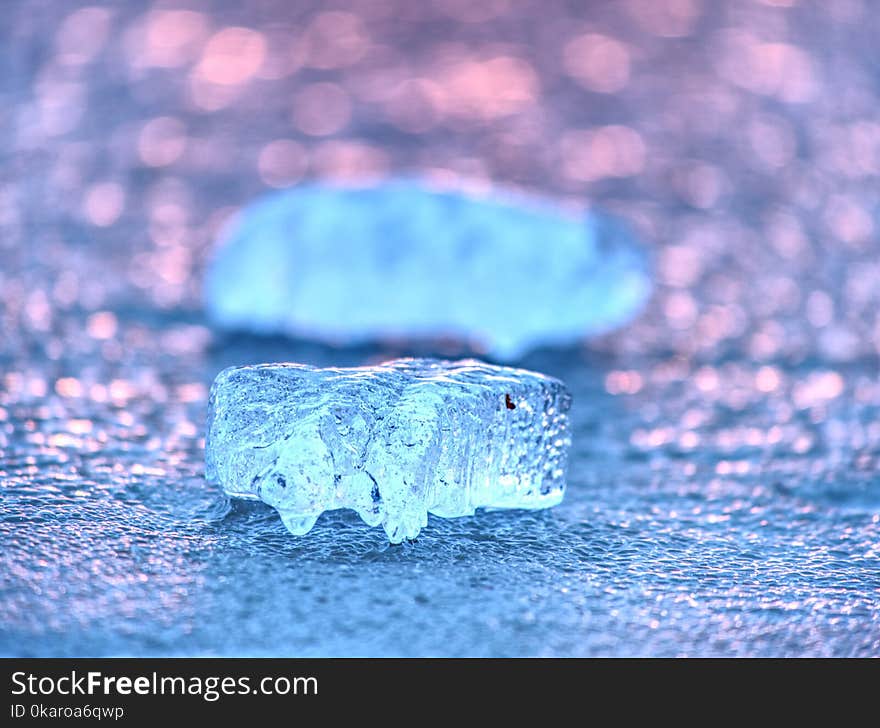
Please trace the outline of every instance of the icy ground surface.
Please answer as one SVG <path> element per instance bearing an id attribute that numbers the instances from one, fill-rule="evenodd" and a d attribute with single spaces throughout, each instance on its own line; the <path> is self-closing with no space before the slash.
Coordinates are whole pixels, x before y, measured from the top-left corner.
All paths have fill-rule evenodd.
<path id="1" fill-rule="evenodd" d="M 230 500 L 204 479 L 202 441 L 208 386 L 219 370 L 253 356 L 351 366 L 399 354 L 248 341 L 206 348 L 208 333 L 201 326 L 121 323 L 131 342 L 124 365 L 100 364 L 83 379 L 70 378 L 65 360 L 4 377 L 0 404 L 3 451 L 0 571 L 0 649 L 4 654 L 569 655 L 598 654 L 876 654 L 880 645 L 880 482 L 876 476 L 880 390 L 873 365 L 803 365 L 793 369 L 742 362 L 691 366 L 676 358 L 623 363 L 577 352 L 533 354 L 522 365 L 559 377 L 573 390 L 573 447 L 567 493 L 562 505 L 542 512 L 479 512 L 472 518 L 433 518 L 415 543 L 391 547 L 380 529 L 366 529 L 355 514 L 324 514 L 307 538 L 292 538 L 268 505 Z"/>
<path id="2" fill-rule="evenodd" d="M 307 185 L 264 197 L 242 211 L 218 246 L 206 278 L 206 305 L 216 322 L 224 326 L 261 333 L 290 333 L 337 342 L 357 343 L 391 336 L 430 339 L 452 337 L 478 343 L 496 356 L 509 359 L 538 344 L 569 343 L 619 327 L 636 316 L 650 293 L 649 264 L 644 246 L 619 223 L 598 213 L 572 210 L 539 198 L 494 191 L 483 195 L 434 188 L 405 178 L 367 186 Z"/>
<path id="3" fill-rule="evenodd" d="M 295 536 L 308 533 L 322 512 L 347 508 L 356 511 L 367 525 L 383 527 L 392 544 L 416 538 L 431 514 L 444 517 L 472 516 L 476 508 L 545 508 L 558 504 L 564 495 L 566 460 L 570 440 L 568 411 L 572 400 L 563 383 L 538 373 L 471 360 L 450 361 L 404 357 L 372 367 L 317 368 L 295 363 L 232 367 L 220 373 L 211 388 L 206 436 L 206 476 L 230 495 L 261 500 L 277 509 L 285 525 Z"/>
<path id="4" fill-rule="evenodd" d="M 876 82 L 880 14 L 871 2 L 493 2 L 371 3 L 343 0 L 290 12 L 290 2 L 129 2 L 21 0 L 4 4 L 0 49 L 5 132 L 0 139 L 0 652 L 16 654 L 880 654 L 880 285 L 877 189 L 880 178 L 880 86 Z M 275 187 L 316 180 L 411 174 L 481 180 L 594 205 L 625 218 L 656 259 L 654 294 L 638 320 L 590 348 L 609 354 L 535 353 L 516 364 L 559 377 L 573 390 L 573 447 L 566 501 L 549 511 L 482 513 L 466 519 L 432 519 L 415 544 L 389 548 L 381 531 L 364 529 L 357 516 L 324 516 L 307 539 L 292 539 L 270 507 L 230 503 L 203 478 L 203 429 L 209 383 L 224 366 L 280 359 L 346 367 L 416 352 L 356 350 L 340 353 L 294 345 L 212 344 L 201 310 L 203 267 L 219 230 L 234 211 Z M 229 44 L 245 52 L 230 65 Z"/>

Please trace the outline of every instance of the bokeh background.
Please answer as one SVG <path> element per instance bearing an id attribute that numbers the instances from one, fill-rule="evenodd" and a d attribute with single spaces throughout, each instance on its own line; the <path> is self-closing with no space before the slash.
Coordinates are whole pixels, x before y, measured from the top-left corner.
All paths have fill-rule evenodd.
<path id="1" fill-rule="evenodd" d="M 4 502 L 0 519 L 0 650 L 13 654 L 876 654 L 880 643 L 880 474 L 880 267 L 877 208 L 880 149 L 879 15 L 867 0 L 632 0 L 580 2 L 552 0 L 282 2 L 278 0 L 96 3 L 16 0 L 5 3 L 0 45 L 0 477 Z M 564 352 L 536 352 L 523 363 L 566 378 L 576 395 L 575 449 L 568 501 L 551 514 L 491 514 L 432 525 L 418 544 L 390 550 L 343 517 L 323 519 L 313 538 L 295 541 L 263 510 L 228 503 L 201 479 L 206 390 L 219 367 L 261 358 L 354 364 L 404 352 L 399 347 L 334 351 L 308 342 L 257 341 L 214 333 L 201 315 L 200 279 L 214 239 L 228 217 L 261 192 L 316 178 L 379 179 L 404 172 L 477 186 L 501 185 L 594 205 L 626 218 L 655 257 L 656 291 L 643 316 L 622 331 Z"/>
<path id="2" fill-rule="evenodd" d="M 218 227 L 230 212 L 264 190 L 312 178 L 359 178 L 405 172 L 465 179 L 470 184 L 500 183 L 595 203 L 629 218 L 658 251 L 658 294 L 646 317 L 614 347 L 708 354 L 734 350 L 756 359 L 816 355 L 846 361 L 880 351 L 880 274 L 875 233 L 880 147 L 876 58 L 877 14 L 859 0 L 721 1 L 530 2 L 523 0 L 319 3 L 255 1 L 249 2 L 141 3 L 12 2 L 3 25 L 4 184 L 2 201 L 3 293 L 6 328 L 43 332 L 66 311 L 143 303 L 165 309 L 197 309 L 200 270 Z"/>

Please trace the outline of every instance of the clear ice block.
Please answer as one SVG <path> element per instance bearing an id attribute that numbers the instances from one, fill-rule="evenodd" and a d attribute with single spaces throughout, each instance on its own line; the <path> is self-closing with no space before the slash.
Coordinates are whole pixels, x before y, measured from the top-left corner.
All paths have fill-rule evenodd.
<path id="1" fill-rule="evenodd" d="M 428 512 L 443 517 L 472 515 L 477 508 L 545 508 L 558 504 L 564 495 L 569 431 L 570 394 L 562 382 L 537 373 L 470 360 L 452 362 L 427 359 L 400 359 L 372 367 L 321 369 L 299 364 L 269 364 L 229 368 L 219 373 L 211 389 L 206 444 L 207 477 L 233 496 L 258 498 L 277 509 L 290 533 L 301 535 L 309 531 L 324 510 L 353 508 L 368 525 L 383 527 L 392 543 L 415 538 L 427 522 Z"/>
<path id="2" fill-rule="evenodd" d="M 388 338 L 465 340 L 501 360 L 511 360 L 537 345 L 567 345 L 625 324 L 640 311 L 651 289 L 646 252 L 620 224 L 598 213 L 573 212 L 544 200 L 499 193 L 478 197 L 459 192 L 433 190 L 413 181 L 397 180 L 366 188 L 309 184 L 272 195 L 245 208 L 222 239 L 206 275 L 205 302 L 210 317 L 222 327 L 266 334 L 285 334 L 345 344 Z"/>

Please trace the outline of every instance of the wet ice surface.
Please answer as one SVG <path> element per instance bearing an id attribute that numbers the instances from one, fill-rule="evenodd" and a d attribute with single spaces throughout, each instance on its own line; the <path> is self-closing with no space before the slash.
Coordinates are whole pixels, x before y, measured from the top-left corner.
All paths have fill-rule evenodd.
<path id="1" fill-rule="evenodd" d="M 876 474 L 880 424 L 880 389 L 873 364 L 776 366 L 737 361 L 697 367 L 677 358 L 624 362 L 578 351 L 536 353 L 522 364 L 566 380 L 573 393 L 573 447 L 567 495 L 560 507 L 542 512 L 490 512 L 463 519 L 432 519 L 415 543 L 390 547 L 381 530 L 364 528 L 355 514 L 325 513 L 307 538 L 292 539 L 272 509 L 261 503 L 230 502 L 203 478 L 202 426 L 208 385 L 217 371 L 250 355 L 348 366 L 395 355 L 397 351 L 331 350 L 309 345 L 253 340 L 207 346 L 208 332 L 196 324 L 122 323 L 128 339 L 142 342 L 128 352 L 125 366 L 98 365 L 84 378 L 65 377 L 65 363 L 4 376 L 0 407 L 3 501 L 0 523 L 3 620 L 0 647 L 5 654 L 566 655 L 613 654 L 862 655 L 876 653 L 880 642 L 880 484 Z M 159 342 L 179 342 L 175 360 L 157 351 Z"/>
<path id="2" fill-rule="evenodd" d="M 649 266 L 644 246 L 618 221 L 596 212 L 569 209 L 539 197 L 494 190 L 477 193 L 432 186 L 416 179 L 397 179 L 369 185 L 305 185 L 260 199 L 245 208 L 221 239 L 206 276 L 206 307 L 218 325 L 261 333 L 292 333 L 333 342 L 356 343 L 391 337 L 433 339 L 451 337 L 476 343 L 496 357 L 511 359 L 540 344 L 569 344 L 619 327 L 636 317 L 651 291 Z"/>
<path id="3" fill-rule="evenodd" d="M 0 142 L 0 431 L 0 652 L 29 654 L 879 654 L 880 424 L 877 184 L 880 170 L 876 50 L 880 17 L 871 3 L 651 2 L 434 3 L 335 2 L 333 12 L 271 0 L 249 15 L 232 2 L 119 3 L 13 2 L 0 29 L 5 84 L 0 85 L 9 132 Z M 562 378 L 572 388 L 574 441 L 566 500 L 544 513 L 484 513 L 468 519 L 433 519 L 416 544 L 392 547 L 353 518 L 325 515 L 305 540 L 293 540 L 268 506 L 229 503 L 203 479 L 203 430 L 208 386 L 225 365 L 288 360 L 347 367 L 419 351 L 353 349 L 342 352 L 292 342 L 213 341 L 198 311 L 203 267 L 212 241 L 232 212 L 270 189 L 308 180 L 390 176 L 410 172 L 487 181 L 583 202 L 623 216 L 657 255 L 654 295 L 640 318 L 587 353 L 535 353 L 517 364 Z"/>
<path id="4" fill-rule="evenodd" d="M 292 534 L 302 536 L 309 532 L 322 512 L 346 508 L 354 510 L 368 526 L 382 526 L 392 544 L 414 539 L 427 524 L 428 514 L 446 517 L 471 516 L 477 508 L 546 508 L 560 503 L 564 494 L 567 453 L 570 442 L 568 413 L 571 398 L 563 383 L 535 372 L 470 360 L 448 361 L 424 358 L 402 358 L 371 367 L 316 368 L 296 363 L 267 364 L 228 368 L 218 375 L 211 387 L 206 436 L 206 477 L 230 495 L 261 500 L 275 508 Z"/>

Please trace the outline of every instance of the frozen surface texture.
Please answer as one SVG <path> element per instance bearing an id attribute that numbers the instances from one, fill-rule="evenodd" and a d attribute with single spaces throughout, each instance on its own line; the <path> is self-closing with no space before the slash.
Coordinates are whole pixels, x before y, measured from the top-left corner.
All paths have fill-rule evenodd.
<path id="1" fill-rule="evenodd" d="M 880 656 L 880 220 L 880 86 L 877 82 L 880 14 L 873 2 L 374 2 L 334 0 L 328 37 L 324 3 L 234 2 L 4 2 L 0 229 L 0 655 L 431 655 Z M 444 170 L 567 197 L 582 195 L 629 220 L 652 246 L 658 270 L 651 305 L 629 326 L 586 347 L 536 350 L 516 364 L 560 378 L 573 394 L 566 498 L 545 510 L 478 511 L 472 518 L 430 518 L 416 542 L 394 546 L 349 510 L 326 513 L 306 538 L 292 538 L 269 505 L 228 496 L 204 479 L 204 432 L 209 386 L 222 368 L 261 361 L 301 361 L 317 366 L 357 366 L 407 354 L 397 344 L 335 348 L 284 337 L 215 336 L 200 316 L 203 263 L 224 212 L 276 185 L 317 177 Z M 315 82 L 334 84 L 351 103 L 347 125 L 328 137 L 306 134 L 301 123 L 337 114 Z M 265 51 L 262 66 L 247 80 L 227 58 L 229 28 L 261 34 L 238 47 Z M 295 49 L 309 49 L 310 59 L 352 62 L 335 68 L 306 68 Z M 360 19 L 360 31 L 339 33 L 338 10 Z M 209 70 L 236 76 L 237 85 L 217 85 Z"/>
<path id="2" fill-rule="evenodd" d="M 458 192 L 436 191 L 414 181 L 398 180 L 371 187 L 309 185 L 273 195 L 245 209 L 218 249 L 206 281 L 206 303 L 211 316 L 223 326 L 265 333 L 286 333 L 336 342 L 354 342 L 398 336 L 430 338 L 452 337 L 469 341 L 506 360 L 538 344 L 571 344 L 585 336 L 602 333 L 628 322 L 641 308 L 651 290 L 645 254 L 632 236 L 615 222 L 594 213 L 572 213 L 544 201 L 511 195 L 475 197 Z"/>
<path id="3" fill-rule="evenodd" d="M 83 323 L 72 320 L 64 340 L 91 346 L 85 355 L 70 345 L 57 361 L 20 352 L 0 382 L 0 544 L 0 655 L 407 655 L 412 656 L 619 655 L 877 656 L 880 652 L 880 391 L 876 363 L 769 365 L 736 358 L 709 364 L 673 358 L 607 360 L 575 351 L 534 353 L 524 365 L 563 380 L 572 393 L 570 453 L 565 498 L 557 507 L 539 510 L 479 511 L 471 518 L 430 518 L 416 541 L 390 547 L 382 529 L 366 527 L 350 509 L 324 513 L 306 538 L 292 538 L 273 509 L 261 502 L 229 497 L 204 479 L 204 428 L 209 386 L 221 369 L 248 361 L 288 358 L 319 366 L 363 364 L 394 352 L 324 349 L 303 343 L 245 341 L 210 352 L 197 347 L 207 332 L 191 325 L 120 320 L 121 329 L 132 334 L 124 363 L 101 359 L 102 340 L 82 340 Z M 173 340 L 192 348 L 170 355 Z"/>
<path id="4" fill-rule="evenodd" d="M 558 504 L 564 495 L 569 429 L 570 394 L 560 381 L 524 370 L 489 365 L 473 360 L 450 362 L 427 359 L 402 359 L 371 367 L 321 369 L 299 364 L 269 364 L 225 369 L 216 379 L 211 391 L 206 449 L 208 478 L 221 484 L 229 495 L 259 498 L 278 510 L 287 529 L 298 536 L 312 529 L 321 512 L 343 508 L 353 509 L 371 526 L 382 525 L 392 543 L 415 538 L 427 523 L 428 513 L 444 517 L 472 515 L 478 507 L 540 509 Z"/>

